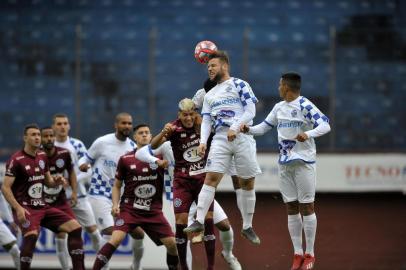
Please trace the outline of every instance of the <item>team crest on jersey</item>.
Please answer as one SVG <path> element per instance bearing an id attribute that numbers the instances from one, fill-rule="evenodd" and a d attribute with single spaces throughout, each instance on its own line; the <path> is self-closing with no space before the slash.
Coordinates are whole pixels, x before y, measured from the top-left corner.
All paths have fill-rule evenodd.
<path id="1" fill-rule="evenodd" d="M 182 200 L 178 198 L 175 198 L 173 202 L 175 208 L 176 207 L 180 207 L 182 204 Z"/>
<path id="2" fill-rule="evenodd" d="M 159 166 L 155 163 L 149 163 L 149 167 L 153 170 L 156 170 L 158 167 Z"/>
<path id="3" fill-rule="evenodd" d="M 187 134 L 186 136 L 186 133 L 181 133 L 180 136 L 182 138 L 186 138 Z"/>
<path id="4" fill-rule="evenodd" d="M 39 163 L 40 168 L 43 169 L 45 168 L 45 162 L 42 160 L 40 160 Z"/>
<path id="5" fill-rule="evenodd" d="M 292 110 L 291 115 L 292 117 L 296 117 L 298 113 L 297 114 L 297 110 Z"/>
<path id="6" fill-rule="evenodd" d="M 114 225 L 119 226 L 125 225 L 124 224 L 124 220 L 121 218 L 116 220 L 116 224 Z"/>
<path id="7" fill-rule="evenodd" d="M 63 168 L 64 164 L 64 160 L 62 159 L 57 159 L 56 162 L 56 166 L 59 168 Z"/>
<path id="8" fill-rule="evenodd" d="M 231 85 L 230 87 L 229 85 L 225 90 L 225 91 L 230 92 L 232 89 Z"/>
<path id="9" fill-rule="evenodd" d="M 26 220 L 22 225 L 23 228 L 28 228 L 30 225 L 30 221 L 28 220 Z"/>

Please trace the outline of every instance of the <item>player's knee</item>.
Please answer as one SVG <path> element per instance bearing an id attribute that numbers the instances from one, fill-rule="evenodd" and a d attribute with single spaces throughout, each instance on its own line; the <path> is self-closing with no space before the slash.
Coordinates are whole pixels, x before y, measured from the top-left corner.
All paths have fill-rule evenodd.
<path id="1" fill-rule="evenodd" d="M 181 214 L 176 214 L 175 217 L 176 224 L 187 224 L 188 222 L 188 213 L 179 213 Z"/>
<path id="2" fill-rule="evenodd" d="M 110 240 L 109 241 L 110 244 L 117 248 L 121 243 L 124 239 L 127 233 L 117 230 L 115 231 L 114 231 Z"/>
<path id="3" fill-rule="evenodd" d="M 253 190 L 255 186 L 255 178 L 251 178 L 247 179 L 241 179 L 240 182 L 241 188 L 244 190 Z"/>
<path id="4" fill-rule="evenodd" d="M 96 231 L 97 229 L 97 225 L 90 225 L 92 226 L 85 227 L 86 232 L 91 234 L 92 233 Z"/>
<path id="5" fill-rule="evenodd" d="M 143 230 L 139 227 L 135 228 L 132 232 L 131 230 L 130 234 L 133 239 L 140 240 L 144 238 L 145 234 Z"/>
<path id="6" fill-rule="evenodd" d="M 72 219 L 67 222 L 63 224 L 59 227 L 59 231 L 62 232 L 70 233 L 71 232 L 78 229 L 81 229 L 81 227 L 79 223 L 76 220 Z"/>
<path id="7" fill-rule="evenodd" d="M 300 206 L 300 213 L 305 216 L 310 215 L 314 213 L 314 203 L 301 203 Z"/>
<path id="8" fill-rule="evenodd" d="M 235 176 L 231 176 L 234 190 L 238 189 L 242 189 L 241 188 L 240 180 L 238 176 L 234 175 Z"/>
<path id="9" fill-rule="evenodd" d="M 66 237 L 66 232 L 59 232 L 56 234 L 56 238 L 61 239 L 65 239 Z"/>
<path id="10" fill-rule="evenodd" d="M 7 244 L 3 245 L 3 248 L 7 251 L 8 251 L 12 248 L 15 243 L 16 245 L 16 241 L 13 241 Z"/>
<path id="11" fill-rule="evenodd" d="M 171 255 L 178 255 L 177 249 L 176 242 L 174 237 L 170 237 L 170 238 L 165 239 L 165 246 L 167 250 L 167 253 Z"/>
<path id="12" fill-rule="evenodd" d="M 218 229 L 219 230 L 224 232 L 225 231 L 229 231 L 231 226 L 228 219 L 225 219 L 221 221 L 215 224 L 215 225 Z"/>
<path id="13" fill-rule="evenodd" d="M 110 227 L 103 229 L 102 232 L 103 235 L 112 235 L 113 231 L 113 227 L 111 225 Z"/>
<path id="14" fill-rule="evenodd" d="M 294 202 L 290 202 L 286 203 L 286 206 L 288 215 L 294 215 L 299 214 L 299 205 L 298 201 L 292 201 Z"/>

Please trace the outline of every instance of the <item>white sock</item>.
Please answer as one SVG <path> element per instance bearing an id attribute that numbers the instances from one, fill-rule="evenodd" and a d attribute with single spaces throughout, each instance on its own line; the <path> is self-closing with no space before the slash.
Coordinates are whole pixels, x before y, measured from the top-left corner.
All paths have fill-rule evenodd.
<path id="1" fill-rule="evenodd" d="M 219 231 L 220 240 L 221 240 L 223 248 L 223 251 L 222 251 L 224 255 L 229 257 L 229 256 L 233 255 L 232 253 L 234 241 L 234 235 L 232 227 L 230 225 L 230 229 L 227 231 Z"/>
<path id="2" fill-rule="evenodd" d="M 242 214 L 242 189 L 240 188 L 235 190 L 236 196 L 236 198 L 237 206 L 241 214 Z"/>
<path id="3" fill-rule="evenodd" d="M 252 222 L 255 209 L 256 197 L 255 190 L 253 189 L 251 190 L 242 190 L 242 211 L 243 225 L 243 229 L 247 229 L 251 227 L 252 227 Z"/>
<path id="4" fill-rule="evenodd" d="M 302 232 L 303 228 L 301 215 L 299 214 L 295 214 L 297 215 L 288 215 L 288 228 L 292 242 L 294 249 L 294 254 L 303 255 L 302 238 Z"/>
<path id="5" fill-rule="evenodd" d="M 20 251 L 17 244 L 14 244 L 9 251 L 8 251 L 12 258 L 16 268 L 17 269 L 19 270 L 20 268 Z"/>
<path id="6" fill-rule="evenodd" d="M 196 220 L 202 224 L 204 224 L 205 217 L 207 213 L 210 206 L 214 199 L 216 188 L 208 185 L 204 184 L 200 192 L 198 197 L 197 214 Z"/>
<path id="7" fill-rule="evenodd" d="M 314 245 L 316 234 L 317 225 L 317 221 L 316 214 L 314 213 L 312 214 L 307 216 L 303 216 L 303 225 L 306 242 L 306 254 L 310 254 L 310 255 L 314 256 Z"/>
<path id="8" fill-rule="evenodd" d="M 144 252 L 144 250 L 143 239 L 132 239 L 132 245 L 133 259 L 133 263 L 132 265 L 134 270 L 137 270 L 141 268 L 141 262 Z"/>
<path id="9" fill-rule="evenodd" d="M 108 242 L 111 238 L 111 235 L 107 235 L 105 233 L 102 237 L 103 245 Z M 101 270 L 109 270 L 109 262 L 105 264 L 106 265 L 102 267 Z"/>
<path id="10" fill-rule="evenodd" d="M 90 233 L 90 236 L 92 244 L 93 249 L 97 252 L 99 251 L 101 247 L 104 243 L 104 242 L 99 230 L 97 228 L 94 232 Z"/>
<path id="11" fill-rule="evenodd" d="M 191 241 L 187 241 L 187 245 L 186 258 L 187 264 L 189 269 L 192 269 L 192 256 L 191 245 Z"/>
<path id="12" fill-rule="evenodd" d="M 62 270 L 68 270 L 70 269 L 69 265 L 69 261 L 70 257 L 67 247 L 67 240 L 66 238 L 62 239 L 58 238 L 55 238 L 56 248 L 56 253 L 59 261 L 62 268 Z"/>

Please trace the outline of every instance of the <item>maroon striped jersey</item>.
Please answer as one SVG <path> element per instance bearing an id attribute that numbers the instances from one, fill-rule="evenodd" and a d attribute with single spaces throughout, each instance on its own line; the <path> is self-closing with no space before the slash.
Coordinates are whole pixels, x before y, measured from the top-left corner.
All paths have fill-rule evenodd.
<path id="1" fill-rule="evenodd" d="M 135 210 L 137 212 L 145 213 L 146 211 L 153 212 L 162 212 L 163 183 L 164 179 L 164 169 L 160 168 L 155 164 L 150 164 L 142 162 L 135 158 L 135 150 L 121 156 L 118 162 L 116 173 L 116 178 L 124 182 L 124 191 L 121 197 L 120 207 L 123 208 Z"/>
<path id="2" fill-rule="evenodd" d="M 171 146 L 173 151 L 175 161 L 174 178 L 179 178 L 194 179 L 199 180 L 205 177 L 204 169 L 208 153 L 207 150 L 204 159 L 198 155 L 197 150 L 200 143 L 200 134 L 197 133 L 194 127 L 192 128 L 184 128 L 180 120 L 178 119 L 170 123 L 176 126 L 175 130 L 173 131 L 167 139 L 171 142 Z"/>
<path id="3" fill-rule="evenodd" d="M 41 151 L 38 151 L 35 156 L 31 156 L 23 150 L 21 150 L 12 155 L 12 156 L 6 164 L 6 171 L 5 175 L 16 178 L 15 179 L 11 189 L 15 198 L 22 206 L 41 207 L 45 205 L 45 202 L 43 196 L 43 186 L 45 177 L 45 173 L 49 171 L 48 162 L 45 152 Z"/>
<path id="4" fill-rule="evenodd" d="M 53 155 L 48 158 L 49 169 L 52 176 L 60 175 L 64 176 L 69 181 L 69 176 L 73 169 L 72 159 L 70 153 L 67 149 L 55 146 L 55 151 Z M 58 185 L 57 187 L 48 187 L 44 184 L 44 198 L 45 202 L 52 205 L 61 203 L 62 205 L 66 200 L 66 196 L 65 191 L 62 185 Z"/>

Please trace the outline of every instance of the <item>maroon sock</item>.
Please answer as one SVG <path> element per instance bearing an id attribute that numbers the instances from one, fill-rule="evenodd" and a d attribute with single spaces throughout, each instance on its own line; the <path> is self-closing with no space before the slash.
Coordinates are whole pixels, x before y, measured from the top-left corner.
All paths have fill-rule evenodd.
<path id="1" fill-rule="evenodd" d="M 215 255 L 215 239 L 214 228 L 213 219 L 206 219 L 205 221 L 204 242 L 207 258 L 208 265 L 206 269 L 210 270 L 214 269 Z"/>
<path id="2" fill-rule="evenodd" d="M 183 231 L 187 226 L 188 225 L 180 224 L 176 224 L 176 243 L 178 251 L 179 260 L 180 262 L 180 266 L 182 270 L 188 270 L 187 262 L 186 258 L 187 246 L 187 237 L 185 233 Z"/>
<path id="3" fill-rule="evenodd" d="M 68 250 L 71 257 L 73 269 L 84 270 L 85 270 L 84 262 L 84 258 L 83 241 L 81 235 L 82 230 L 83 229 L 79 228 L 68 233 Z"/>
<path id="4" fill-rule="evenodd" d="M 179 260 L 177 255 L 171 255 L 167 253 L 167 261 L 168 269 L 171 270 L 177 270 L 178 268 L 178 266 Z"/>
<path id="5" fill-rule="evenodd" d="M 35 246 L 38 236 L 33 234 L 24 237 L 20 249 L 21 249 L 20 254 L 20 269 L 22 270 L 26 270 L 30 269 L 30 267 L 32 259 Z"/>
<path id="6" fill-rule="evenodd" d="M 113 245 L 108 242 L 100 249 L 96 256 L 96 259 L 93 266 L 93 270 L 99 270 L 108 263 L 112 255 L 115 251 L 117 249 Z"/>

